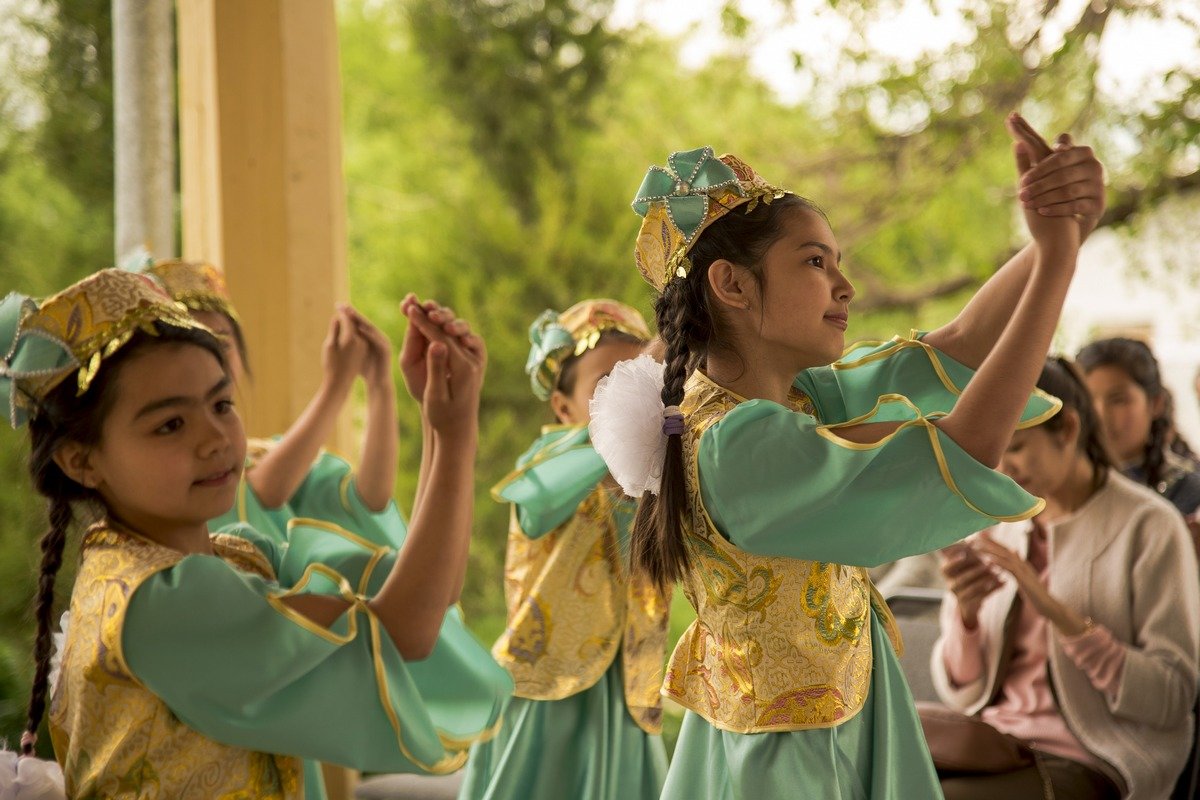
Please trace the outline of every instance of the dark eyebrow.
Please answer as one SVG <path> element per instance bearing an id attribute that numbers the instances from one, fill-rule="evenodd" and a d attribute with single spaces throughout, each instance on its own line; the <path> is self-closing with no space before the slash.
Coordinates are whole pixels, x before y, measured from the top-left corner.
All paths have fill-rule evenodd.
<path id="1" fill-rule="evenodd" d="M 171 396 L 150 403 L 140 409 L 134 417 L 134 421 L 169 407 L 195 405 L 194 398 L 183 396 Z M 205 395 L 203 400 L 207 401 L 219 394 L 231 384 L 231 380 L 228 375 L 224 375 Z"/>
<path id="2" fill-rule="evenodd" d="M 821 250 L 831 257 L 834 257 L 836 262 L 840 263 L 841 257 L 840 252 L 836 252 L 826 244 L 815 241 L 808 241 L 798 246 L 797 249 L 802 249 L 808 247 L 815 247 Z"/>

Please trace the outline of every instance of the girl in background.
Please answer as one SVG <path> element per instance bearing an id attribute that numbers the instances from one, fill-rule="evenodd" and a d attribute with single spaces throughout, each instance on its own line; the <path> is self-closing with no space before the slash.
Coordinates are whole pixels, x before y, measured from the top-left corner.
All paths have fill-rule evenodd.
<path id="1" fill-rule="evenodd" d="M 1192 518 L 1200 505 L 1200 476 L 1193 461 L 1173 450 L 1173 420 L 1169 412 L 1170 401 L 1162 381 L 1158 362 L 1150 348 L 1143 342 L 1126 338 L 1110 338 L 1092 342 L 1081 349 L 1077 356 L 1103 425 L 1105 435 L 1120 470 L 1130 479 L 1154 489 L 1168 500 L 1184 515 Z"/>
<path id="2" fill-rule="evenodd" d="M 492 490 L 497 499 L 513 504 L 504 581 L 509 623 L 492 653 L 515 677 L 516 694 L 497 737 L 473 748 L 459 800 L 555 800 L 566 797 L 584 800 L 657 800 L 666 774 L 666 755 L 661 739 L 661 683 L 669 599 L 641 575 L 630 575 L 628 538 L 636 505 L 613 482 L 588 437 L 589 405 L 597 383 L 619 362 L 639 356 L 651 336 L 638 311 L 612 300 L 585 300 L 559 314 L 546 310 L 530 328 L 531 349 L 526 366 L 535 396 L 549 403 L 556 419 L 517 461 L 517 469 Z"/>
<path id="3" fill-rule="evenodd" d="M 948 800 L 1041 796 L 1047 786 L 1056 798 L 1167 798 L 1188 756 L 1193 728 L 1192 713 L 1200 670 L 1200 593 L 1189 535 L 1174 508 L 1157 494 L 1113 470 L 1093 401 L 1074 366 L 1063 359 L 1048 359 L 1037 386 L 1063 400 L 1063 411 L 1039 426 L 1015 432 L 1000 467 L 1024 488 L 1046 498 L 1046 508 L 1031 521 L 1004 523 L 953 549 L 942 567 L 949 589 L 942 606 L 942 633 L 932 655 L 933 680 L 942 699 L 954 709 L 1018 740 L 1021 753 L 1003 770 L 942 772 L 942 786 Z"/>

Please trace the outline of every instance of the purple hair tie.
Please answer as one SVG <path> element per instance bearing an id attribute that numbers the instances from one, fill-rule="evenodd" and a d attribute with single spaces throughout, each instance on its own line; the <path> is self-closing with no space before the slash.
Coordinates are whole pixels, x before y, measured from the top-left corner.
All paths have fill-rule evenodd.
<path id="1" fill-rule="evenodd" d="M 676 404 L 663 409 L 662 414 L 663 418 L 662 427 L 662 431 L 665 436 L 681 436 L 684 432 L 685 428 L 684 419 L 681 409 Z"/>

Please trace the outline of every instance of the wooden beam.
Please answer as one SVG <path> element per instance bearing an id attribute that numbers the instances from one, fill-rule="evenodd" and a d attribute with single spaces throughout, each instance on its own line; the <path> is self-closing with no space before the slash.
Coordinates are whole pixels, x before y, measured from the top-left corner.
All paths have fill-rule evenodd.
<path id="1" fill-rule="evenodd" d="M 177 0 L 183 257 L 210 261 L 223 268 L 246 335 L 253 379 L 242 390 L 243 413 L 252 436 L 281 433 L 296 419 L 319 385 L 322 375 L 320 349 L 335 303 L 347 300 L 345 197 L 342 169 L 341 101 L 334 0 Z M 350 770 L 325 768 L 329 800 L 350 800 L 358 776 Z M 343 413 L 331 446 L 350 451 L 349 416 Z"/>
<path id="2" fill-rule="evenodd" d="M 182 219 L 182 256 L 209 260 L 223 268 L 245 329 L 254 379 L 245 401 L 251 435 L 280 433 L 296 418 L 320 383 L 320 348 L 335 303 L 347 301 L 345 195 L 342 172 L 341 105 L 335 3 L 329 0 L 178 0 Z M 334 446 L 349 451 L 348 424 L 342 424 Z"/>

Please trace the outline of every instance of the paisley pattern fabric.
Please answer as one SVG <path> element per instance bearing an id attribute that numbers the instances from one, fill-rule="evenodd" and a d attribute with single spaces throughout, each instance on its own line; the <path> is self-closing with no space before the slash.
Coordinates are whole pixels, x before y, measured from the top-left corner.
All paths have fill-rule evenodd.
<path id="1" fill-rule="evenodd" d="M 63 768 L 67 795 L 80 798 L 130 798 L 200 800 L 297 799 L 303 796 L 299 759 L 226 746 L 204 736 L 182 723 L 158 697 L 145 688 L 126 663 L 121 639 L 125 611 L 132 594 L 146 579 L 182 560 L 183 554 L 128 533 L 97 524 L 86 535 L 72 603 L 62 676 L 52 701 L 49 722 L 55 751 Z M 236 537 L 216 536 L 212 541 L 219 558 L 266 578 L 274 577 L 270 565 L 252 544 Z"/>

